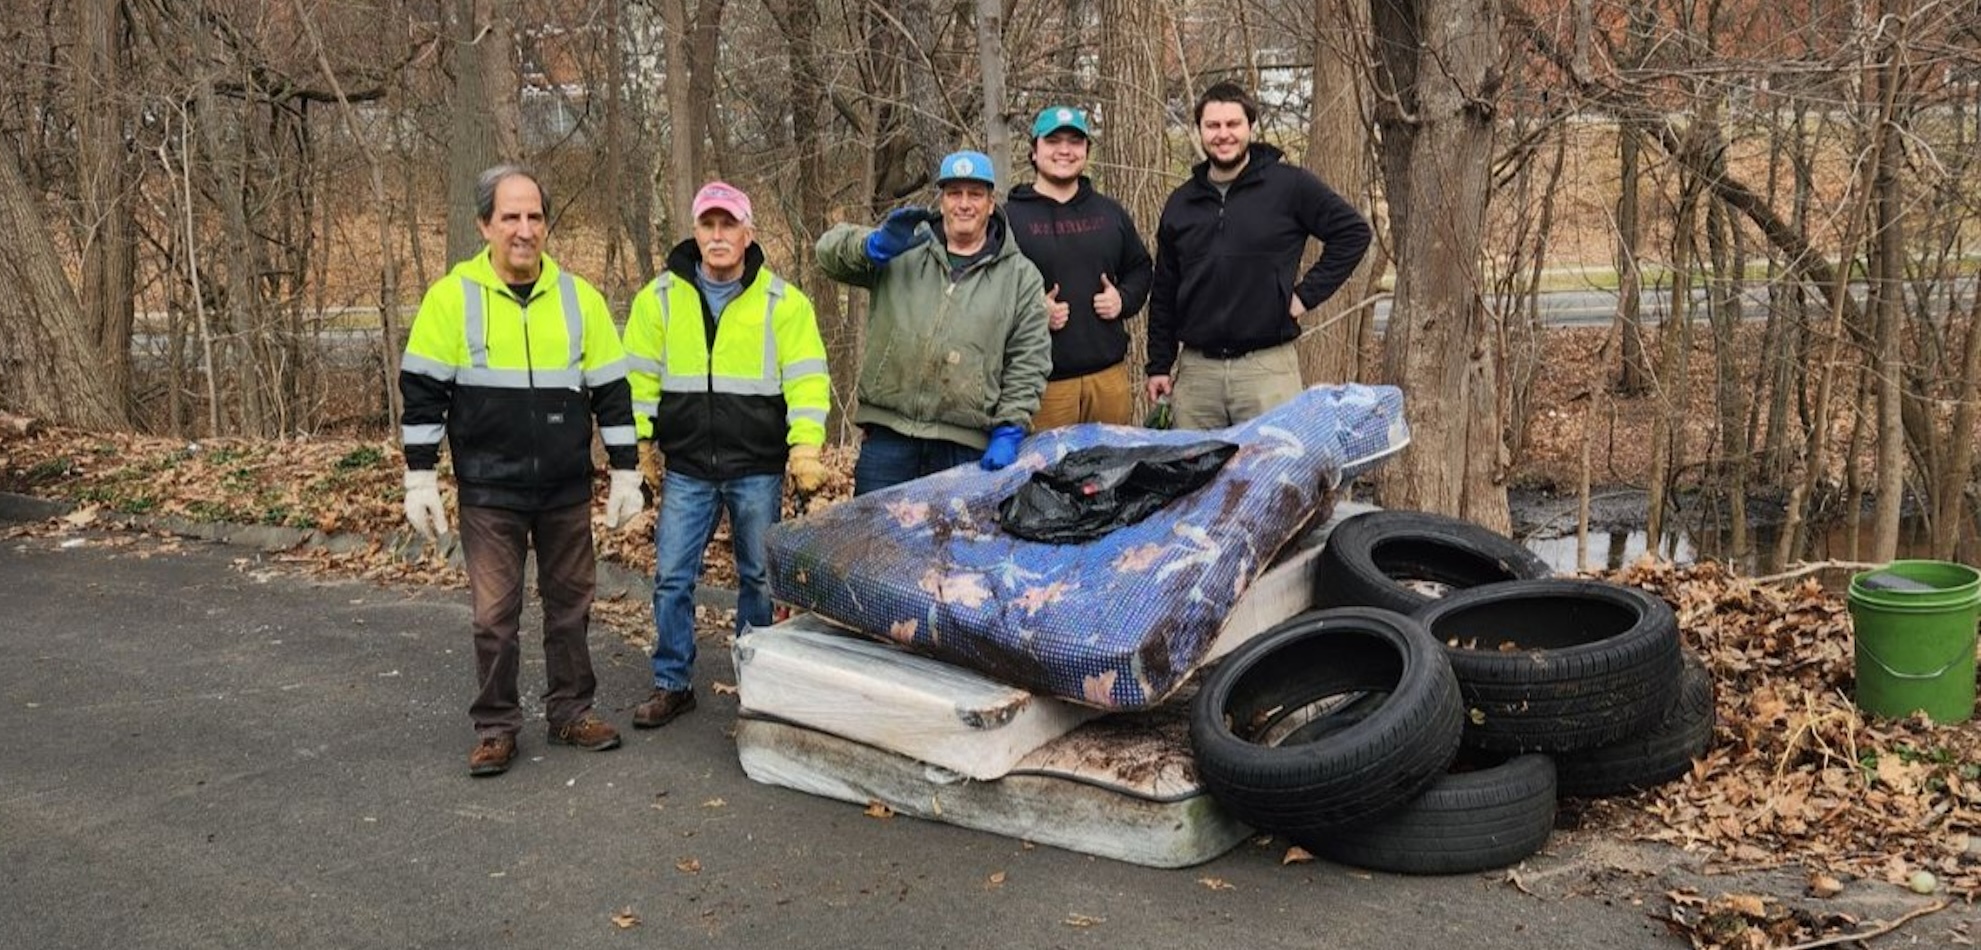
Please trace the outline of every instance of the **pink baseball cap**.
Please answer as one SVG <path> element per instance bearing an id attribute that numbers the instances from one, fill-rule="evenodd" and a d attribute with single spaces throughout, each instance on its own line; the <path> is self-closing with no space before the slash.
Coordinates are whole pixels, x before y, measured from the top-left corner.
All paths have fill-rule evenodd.
<path id="1" fill-rule="evenodd" d="M 725 210 L 743 224 L 753 226 L 753 214 L 750 199 L 743 191 L 722 181 L 713 181 L 703 186 L 694 197 L 692 205 L 692 217 L 699 219 L 705 212 L 715 209 Z"/>

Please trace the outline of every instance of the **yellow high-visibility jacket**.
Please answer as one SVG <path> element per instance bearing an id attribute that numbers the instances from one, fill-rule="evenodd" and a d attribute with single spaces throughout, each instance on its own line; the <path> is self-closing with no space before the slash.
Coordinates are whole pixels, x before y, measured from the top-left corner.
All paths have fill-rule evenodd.
<path id="1" fill-rule="evenodd" d="M 700 251 L 692 240 L 682 242 L 669 255 L 667 270 L 634 296 L 624 338 L 638 436 L 653 439 L 669 470 L 710 481 L 783 471 L 789 445 L 822 445 L 831 401 L 826 354 L 810 299 L 765 267 L 763 254 L 755 244 L 746 250 L 741 292 L 718 314 L 711 312 L 695 280 Z"/>
<path id="2" fill-rule="evenodd" d="M 592 495 L 592 427 L 595 419 L 613 469 L 637 468 L 636 438 L 622 345 L 600 292 L 544 256 L 540 275 L 527 300 L 519 299 L 495 271 L 486 248 L 428 289 L 410 332 L 398 379 L 403 397 L 402 440 L 409 469 L 431 469 L 437 464 L 441 439 L 447 437 L 462 504 L 528 510 L 558 508 L 587 501 Z"/>

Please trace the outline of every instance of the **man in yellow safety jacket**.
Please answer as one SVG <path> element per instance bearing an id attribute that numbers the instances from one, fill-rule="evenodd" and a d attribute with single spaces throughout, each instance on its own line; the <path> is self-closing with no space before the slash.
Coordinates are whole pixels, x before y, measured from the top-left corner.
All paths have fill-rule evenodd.
<path id="1" fill-rule="evenodd" d="M 436 475 L 442 437 L 447 437 L 459 499 L 460 537 L 473 600 L 473 632 L 479 692 L 469 709 L 478 740 L 468 759 L 471 776 L 501 775 L 515 756 L 522 717 L 518 688 L 519 636 L 526 558 L 534 546 L 544 615 L 545 707 L 550 742 L 601 751 L 619 746 L 619 734 L 592 710 L 596 683 L 587 642 L 595 563 L 591 517 L 593 420 L 612 466 L 606 521 L 617 529 L 641 510 L 634 427 L 623 352 L 604 299 L 591 285 L 560 268 L 544 251 L 549 201 L 535 175 L 518 165 L 489 168 L 477 181 L 477 223 L 489 246 L 428 289 L 413 324 L 400 370 L 407 517 L 413 528 L 432 539 L 448 529 Z"/>
<path id="2" fill-rule="evenodd" d="M 632 715 L 636 728 L 655 728 L 694 708 L 694 590 L 714 528 L 726 509 L 738 582 L 737 634 L 772 622 L 764 537 L 780 516 L 784 474 L 804 493 L 818 490 L 827 474 L 819 458 L 831 399 L 826 354 L 809 298 L 766 268 L 764 254 L 755 242 L 751 201 L 741 190 L 720 181 L 705 185 L 693 200 L 694 236 L 673 248 L 663 273 L 635 296 L 624 336 L 644 468 L 656 449 L 666 466 L 656 530 L 656 572 L 653 601 L 657 637 L 652 653 L 653 693 Z"/>

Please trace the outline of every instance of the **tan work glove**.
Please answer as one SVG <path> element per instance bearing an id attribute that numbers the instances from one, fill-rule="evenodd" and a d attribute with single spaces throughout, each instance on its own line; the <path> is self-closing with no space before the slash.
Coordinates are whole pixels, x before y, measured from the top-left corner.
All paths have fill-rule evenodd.
<path id="1" fill-rule="evenodd" d="M 641 473 L 636 470 L 610 470 L 610 488 L 605 513 L 608 528 L 616 530 L 627 524 L 644 509 L 644 500 L 641 493 Z"/>
<path id="2" fill-rule="evenodd" d="M 644 439 L 637 442 L 638 454 L 638 469 L 642 476 L 643 481 L 650 494 L 657 495 L 661 484 L 658 454 L 651 439 Z"/>
<path id="3" fill-rule="evenodd" d="M 820 459 L 821 447 L 813 445 L 794 445 L 788 450 L 787 473 L 797 491 L 807 494 L 815 493 L 823 487 L 828 475 L 828 470 Z"/>
<path id="4" fill-rule="evenodd" d="M 431 541 L 448 530 L 448 523 L 443 502 L 439 492 L 436 470 L 407 470 L 404 476 L 404 507 L 408 523 L 419 534 Z"/>

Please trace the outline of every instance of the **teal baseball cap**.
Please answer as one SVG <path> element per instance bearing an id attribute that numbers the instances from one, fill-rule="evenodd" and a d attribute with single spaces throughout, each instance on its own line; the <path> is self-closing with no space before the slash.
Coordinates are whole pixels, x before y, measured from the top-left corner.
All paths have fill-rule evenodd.
<path id="1" fill-rule="evenodd" d="M 1073 129 L 1089 139 L 1093 138 L 1086 111 L 1068 106 L 1049 106 L 1039 113 L 1032 126 L 1032 138 L 1036 140 L 1064 129 Z"/>
<path id="2" fill-rule="evenodd" d="M 937 187 L 952 181 L 976 181 L 984 184 L 994 192 L 998 189 L 995 168 L 989 156 L 981 152 L 964 150 L 951 153 L 943 158 L 938 165 L 935 176 Z"/>

